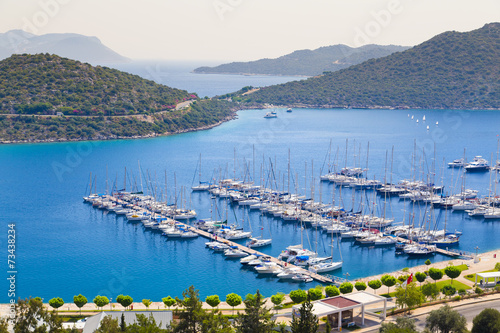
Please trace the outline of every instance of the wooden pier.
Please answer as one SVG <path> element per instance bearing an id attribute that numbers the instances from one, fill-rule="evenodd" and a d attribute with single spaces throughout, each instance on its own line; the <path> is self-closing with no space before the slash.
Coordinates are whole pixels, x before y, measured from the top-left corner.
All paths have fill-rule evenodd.
<path id="1" fill-rule="evenodd" d="M 275 263 L 284 268 L 296 267 L 300 269 L 300 273 L 305 274 L 309 276 L 315 280 L 324 283 L 330 283 L 332 284 L 336 282 L 332 278 L 315 273 L 309 271 L 303 268 L 280 260 L 268 254 L 263 253 L 247 247 L 243 245 L 237 243 L 223 238 L 217 237 L 207 232 L 182 222 L 175 220 L 177 224 L 182 226 L 186 229 L 194 232 L 201 236 L 213 241 L 218 241 L 226 244 L 230 246 L 234 246 L 241 251 L 245 252 L 249 255 L 257 255 L 269 257 L 271 261 Z M 112 196 L 108 196 L 107 199 L 115 202 L 118 204 L 130 204 L 130 203 L 119 199 Z M 166 216 L 156 213 L 150 211 L 145 208 L 141 207 L 141 208 L 150 213 L 155 218 L 171 219 Z"/>
<path id="2" fill-rule="evenodd" d="M 450 249 L 441 249 L 443 248 L 436 247 L 436 252 L 440 254 L 456 258 L 456 257 L 473 258 L 473 256 L 469 253 L 465 251 L 461 251 Z M 411 241 L 407 239 L 399 237 L 396 237 L 397 241 L 405 243 L 410 245 Z"/>

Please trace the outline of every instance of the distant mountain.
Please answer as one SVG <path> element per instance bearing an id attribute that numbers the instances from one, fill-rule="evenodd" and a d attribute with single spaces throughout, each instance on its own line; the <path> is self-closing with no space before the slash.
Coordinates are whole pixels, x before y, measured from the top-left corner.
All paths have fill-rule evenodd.
<path id="1" fill-rule="evenodd" d="M 364 63 L 318 77 L 263 88 L 251 94 L 238 96 L 236 100 L 254 103 L 267 103 L 291 105 L 330 107 L 399 107 L 422 108 L 477 109 L 491 108 L 500 110 L 500 23 L 492 23 L 476 30 L 462 33 L 454 31 L 442 33 L 423 43 L 403 52 L 393 54 L 383 58 L 369 60 Z"/>
<path id="2" fill-rule="evenodd" d="M 323 47 L 313 50 L 300 50 L 280 57 L 275 59 L 263 59 L 255 61 L 245 62 L 235 62 L 214 67 L 199 67 L 194 70 L 195 73 L 237 74 L 289 75 L 313 76 L 319 75 L 326 71 L 336 71 L 357 64 L 361 63 L 369 59 L 382 57 L 408 49 L 409 47 L 391 45 L 385 46 L 372 44 L 357 48 L 353 48 L 346 45 L 336 45 Z"/>
<path id="3" fill-rule="evenodd" d="M 68 33 L 36 35 L 20 30 L 13 30 L 0 34 L 0 60 L 10 57 L 13 54 L 32 54 L 45 53 L 54 54 L 71 59 L 94 64 L 113 63 L 120 63 L 129 61 L 129 59 L 124 57 L 102 44 L 97 37 L 90 37 L 82 35 Z"/>

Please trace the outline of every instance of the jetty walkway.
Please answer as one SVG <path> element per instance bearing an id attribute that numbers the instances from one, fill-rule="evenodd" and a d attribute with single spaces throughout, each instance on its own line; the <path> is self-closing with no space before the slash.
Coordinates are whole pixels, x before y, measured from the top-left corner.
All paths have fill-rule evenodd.
<path id="1" fill-rule="evenodd" d="M 268 254 L 263 253 L 230 240 L 215 236 L 210 233 L 185 223 L 175 220 L 175 224 L 182 226 L 187 230 L 194 232 L 201 236 L 213 241 L 218 241 L 234 247 L 250 255 L 257 255 L 269 257 L 271 261 L 284 268 L 298 267 L 299 273 L 307 275 L 319 282 L 323 283 L 338 284 L 339 279 L 329 276 L 324 276 L 307 270 L 303 268 L 281 260 Z M 158 213 L 152 212 L 146 208 L 140 207 L 141 209 L 150 213 L 153 218 L 173 220 L 166 216 Z M 109 195 L 105 198 L 110 201 L 113 201 L 118 204 L 126 204 L 130 205 L 131 203 Z"/>

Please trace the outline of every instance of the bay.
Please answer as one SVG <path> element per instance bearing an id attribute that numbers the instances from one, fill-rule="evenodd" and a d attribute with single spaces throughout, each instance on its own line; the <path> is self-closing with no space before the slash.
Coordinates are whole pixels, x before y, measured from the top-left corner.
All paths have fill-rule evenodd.
<path id="1" fill-rule="evenodd" d="M 273 163 L 280 188 L 287 188 L 288 150 L 291 156 L 292 189 L 311 196 L 311 183 L 316 200 L 331 201 L 333 185 L 319 183 L 319 177 L 331 140 L 333 156 L 338 148 L 338 165 L 365 165 L 369 142 L 368 178 L 390 178 L 391 152 L 394 146 L 392 181 L 435 172 L 435 183 L 444 183 L 446 191 L 457 190 L 461 181 L 456 170 L 442 169 L 443 163 L 463 156 L 465 147 L 468 160 L 477 155 L 496 160 L 499 112 L 489 111 L 416 110 L 354 110 L 296 109 L 290 114 L 278 108 L 278 119 L 263 119 L 266 110 L 239 111 L 237 119 L 210 130 L 150 139 L 91 142 L 7 145 L 0 146 L 0 183 L 2 187 L 0 202 L 2 232 L 6 236 L 8 223 L 16 224 L 16 292 L 18 297 L 39 296 L 47 300 L 53 297 L 62 297 L 70 303 L 73 296 L 82 293 L 91 301 L 98 294 L 114 298 L 119 294 L 130 294 L 136 301 L 147 298 L 157 301 L 168 295 L 180 297 L 183 290 L 193 284 L 203 296 L 218 294 L 223 299 L 231 291 L 243 295 L 260 290 L 265 296 L 316 285 L 282 282 L 270 277 L 261 277 L 232 260 L 227 260 L 205 248 L 203 239 L 173 241 L 113 214 L 106 214 L 83 203 L 82 196 L 87 192 L 90 174 L 96 177 L 97 191 L 103 192 L 114 185 L 122 187 L 125 166 L 129 174 L 128 187 L 133 184 L 140 188 L 139 160 L 143 174 L 142 183 L 145 191 L 164 187 L 166 170 L 170 203 L 174 198 L 174 178 L 178 194 L 185 187 L 182 204 L 195 208 L 200 218 L 210 218 L 211 202 L 207 193 L 190 193 L 189 188 L 198 178 L 196 171 L 200 152 L 202 156 L 202 178 L 252 176 L 259 183 L 260 165 Z M 424 259 L 409 260 L 403 256 L 396 256 L 392 248 L 373 249 L 334 239 L 334 259 L 342 255 L 345 266 L 334 274 L 351 279 L 388 272 L 423 263 Z M 274 243 L 261 251 L 276 256 L 288 245 L 301 243 L 301 231 L 297 225 L 236 208 L 228 214 L 230 222 L 239 223 L 259 236 L 261 224 L 265 238 L 270 232 Z M 458 249 L 472 252 L 477 246 L 481 252 L 498 249 L 499 222 L 487 222 L 469 218 L 465 213 L 447 213 L 447 230 L 461 230 L 463 234 Z M 303 233 L 304 245 L 323 254 L 330 253 L 331 238 L 308 227 Z M 491 175 L 487 173 L 467 174 L 466 185 L 488 196 Z M 393 198 L 386 203 L 386 214 L 400 221 L 407 219 L 411 206 Z M 343 195 L 343 206 L 351 210 L 351 191 L 346 189 Z M 208 94 L 220 94 L 212 83 L 206 85 L 198 82 Z M 431 261 L 448 260 L 445 256 L 435 255 Z M 384 204 L 378 197 L 377 207 L 379 215 Z M 411 162 L 414 150 L 419 155 L 417 162 Z M 2 237 L 1 247 L 7 249 L 6 237 Z M 223 201 L 218 201 L 219 209 L 225 214 Z M 7 293 L 3 293 L 0 302 L 8 302 Z M 421 221 L 425 216 L 417 209 L 417 216 Z M 1 284 L 5 291 L 9 287 L 5 279 Z M 346 138 L 348 142 L 347 163 L 345 151 Z M 442 229 L 444 220 L 442 214 L 439 218 Z M 335 199 L 340 202 L 338 188 Z M 204 91 L 187 87 L 189 91 Z"/>

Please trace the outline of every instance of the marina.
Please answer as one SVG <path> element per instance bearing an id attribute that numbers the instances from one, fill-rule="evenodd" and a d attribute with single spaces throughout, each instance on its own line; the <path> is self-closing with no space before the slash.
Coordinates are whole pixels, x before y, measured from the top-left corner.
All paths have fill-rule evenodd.
<path id="1" fill-rule="evenodd" d="M 429 131 L 397 110 L 319 110 L 294 108 L 292 114 L 277 108 L 278 118 L 262 119 L 268 110 L 240 111 L 237 119 L 210 130 L 155 139 L 1 146 L 0 157 L 11 162 L 1 166 L 6 190 L 0 203 L 6 221 L 15 222 L 19 236 L 20 269 L 33 268 L 33 274 L 19 274 L 20 297 L 28 297 L 31 290 L 37 290 L 37 296 L 50 298 L 57 294 L 65 299 L 81 293 L 88 297 L 103 294 L 113 297 L 124 292 L 137 299 L 180 295 L 192 283 L 202 296 L 253 293 L 258 289 L 266 296 L 299 288 L 308 288 L 318 282 L 301 283 L 267 274 L 260 274 L 219 252 L 206 249 L 206 237 L 170 238 L 138 222 L 127 222 L 126 214 L 116 214 L 81 204 L 81 198 L 89 193 L 89 172 L 92 172 L 93 193 L 106 194 L 106 179 L 109 193 L 123 189 L 125 165 L 127 169 L 127 189 L 139 188 L 142 177 L 144 192 L 163 202 L 167 193 L 169 205 L 176 202 L 179 208 L 196 211 L 196 219 L 178 221 L 192 225 L 198 220 L 226 220 L 226 199 L 203 190 L 191 191 L 190 187 L 201 183 L 216 184 L 223 179 L 239 179 L 284 193 L 289 192 L 310 199 L 330 206 L 334 195 L 336 206 L 357 213 L 362 202 L 364 215 L 378 217 L 379 225 L 394 220 L 387 228 L 405 225 L 425 226 L 426 230 L 437 231 L 445 229 L 452 233 L 461 232 L 458 244 L 448 247 L 448 251 L 468 254 L 481 253 L 498 249 L 499 220 L 472 216 L 466 211 L 444 206 L 432 208 L 423 201 L 391 194 L 402 190 L 398 183 L 403 179 L 428 181 L 427 174 L 435 173 L 434 186 L 444 185 L 440 200 L 457 193 L 461 200 L 463 169 L 445 167 L 443 173 L 443 165 L 463 156 L 465 147 L 468 162 L 475 156 L 482 156 L 493 166 L 496 162 L 498 114 L 486 111 L 411 110 L 418 120 L 426 114 L 426 123 L 433 125 Z M 355 238 L 342 237 L 340 228 L 323 229 L 306 221 L 303 230 L 293 214 L 264 213 L 252 206 L 229 202 L 228 225 L 234 224 L 252 233 L 252 238 L 273 239 L 270 245 L 251 249 L 276 259 L 288 246 L 300 244 L 322 257 L 331 257 L 333 240 L 333 262 L 343 262 L 341 269 L 321 274 L 352 280 L 423 264 L 428 258 L 433 262 L 450 260 L 450 256 L 439 251 L 427 256 L 397 254 L 396 245 L 379 245 L 356 242 Z M 466 172 L 464 189 L 477 191 L 477 200 L 495 201 L 495 172 Z M 351 186 L 319 179 L 328 172 L 328 161 L 322 166 L 331 141 L 331 172 L 339 172 L 345 167 L 369 169 Z M 269 173 L 272 160 L 275 182 L 261 184 L 260 165 Z M 288 147 L 290 147 L 290 192 L 288 186 Z M 386 183 L 394 185 L 377 192 L 367 187 L 379 188 Z M 251 239 L 231 240 L 243 246 Z M 474 215 L 489 210 L 479 206 Z M 349 141 L 346 163 L 345 144 L 347 137 Z M 460 135 L 465 131 L 479 134 L 470 136 Z M 368 141 L 370 146 L 367 167 L 366 162 Z M 26 202 L 20 205 L 18 198 L 25 198 Z M 165 192 L 165 169 L 168 183 Z M 392 174 L 391 181 L 391 158 L 393 145 Z M 200 152 L 202 169 L 199 174 Z"/>

